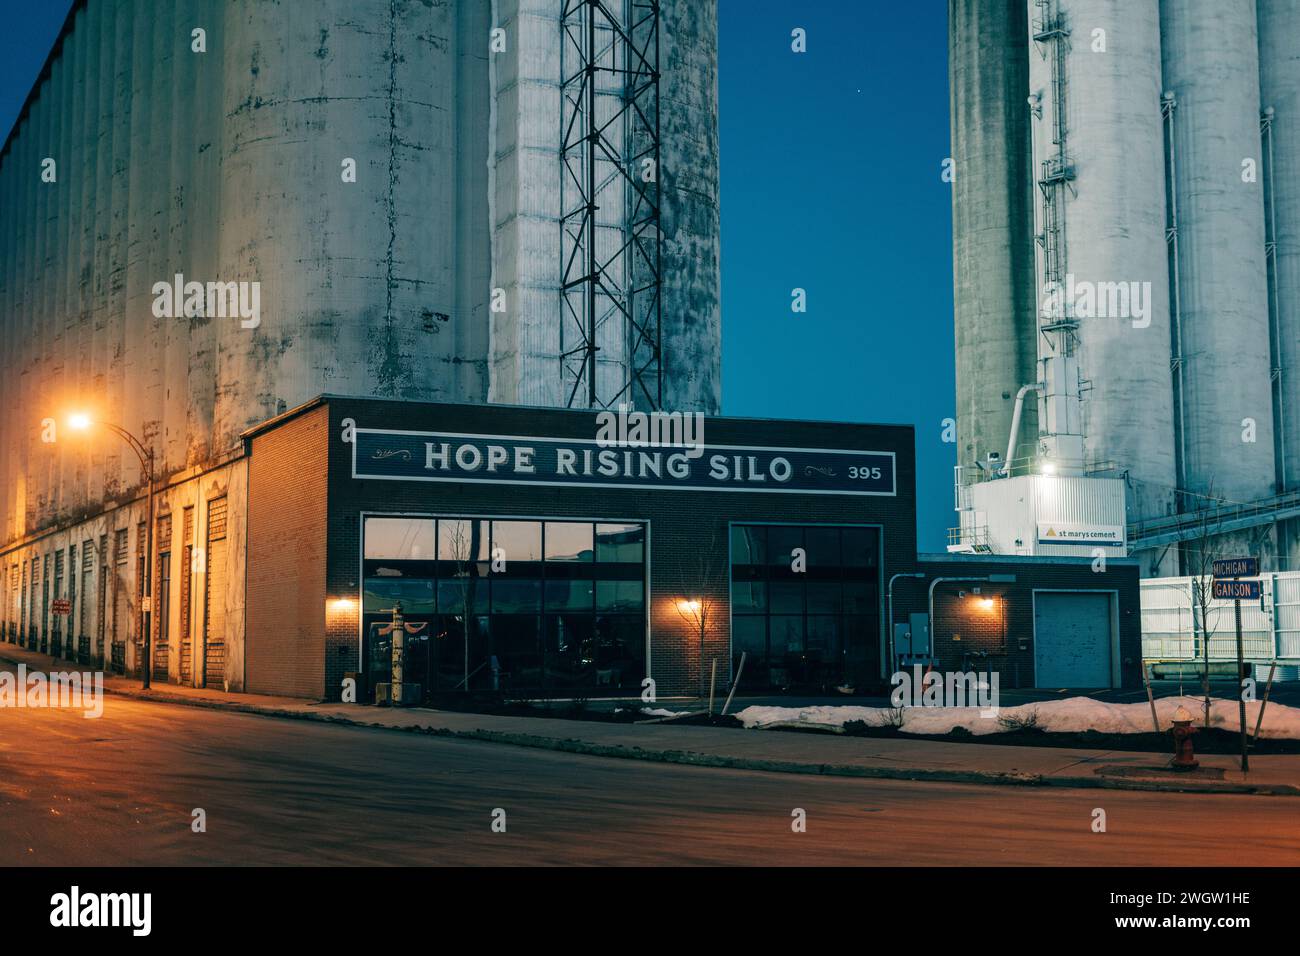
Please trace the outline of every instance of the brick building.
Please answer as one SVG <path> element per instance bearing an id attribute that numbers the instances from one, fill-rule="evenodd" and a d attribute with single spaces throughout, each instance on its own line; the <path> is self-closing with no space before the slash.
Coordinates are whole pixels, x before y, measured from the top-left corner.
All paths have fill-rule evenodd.
<path id="1" fill-rule="evenodd" d="M 944 670 L 995 668 L 1005 686 L 1132 686 L 1139 681 L 1138 569 L 1133 561 L 917 554 L 914 443 L 912 427 L 709 417 L 695 447 L 639 445 L 635 433 L 604 434 L 597 412 L 497 405 L 435 404 L 324 395 L 246 431 L 240 454 L 219 473 L 160 491 L 155 658 L 157 679 L 319 699 L 339 699 L 348 675 L 359 675 L 364 689 L 390 678 L 392 613 L 400 604 L 407 644 L 405 679 L 431 698 L 468 691 L 523 696 L 631 696 L 651 677 L 659 697 L 705 693 L 716 661 L 718 686 L 725 687 L 745 662 L 740 688 L 826 694 L 882 690 L 895 661 L 924 661 Z M 52 616 L 35 581 L 68 594 L 59 567 L 81 567 L 57 531 L 30 542 L 8 571 L 16 582 L 0 608 L 7 639 L 96 663 L 137 671 L 139 648 L 104 645 L 102 620 L 115 621 L 115 595 L 137 593 L 140 530 L 123 521 L 93 553 L 118 557 L 86 572 L 66 617 Z M 927 626 L 933 593 L 934 645 Z"/>

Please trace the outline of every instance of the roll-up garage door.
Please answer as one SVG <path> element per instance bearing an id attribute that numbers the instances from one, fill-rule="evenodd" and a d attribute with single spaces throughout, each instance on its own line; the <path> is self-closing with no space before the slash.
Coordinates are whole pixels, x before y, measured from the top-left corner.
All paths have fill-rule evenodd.
<path id="1" fill-rule="evenodd" d="M 1039 592 L 1034 596 L 1036 686 L 1042 688 L 1102 688 L 1111 686 L 1111 595 L 1104 593 Z"/>

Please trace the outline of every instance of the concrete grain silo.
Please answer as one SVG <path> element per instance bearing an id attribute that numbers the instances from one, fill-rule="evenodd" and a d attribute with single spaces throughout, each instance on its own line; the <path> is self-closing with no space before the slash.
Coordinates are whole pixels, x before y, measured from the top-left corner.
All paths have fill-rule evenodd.
<path id="1" fill-rule="evenodd" d="M 990 359 L 986 316 L 1018 300 L 1025 280 L 1006 276 L 1006 253 L 995 244 L 974 245 L 971 224 L 995 224 L 985 205 L 1003 189 L 954 192 L 959 430 L 966 435 L 1006 429 L 1006 410 L 969 401 L 969 385 L 986 366 L 995 392 L 1033 338 L 1040 358 L 1078 359 L 1080 383 L 1063 387 L 1043 371 L 1023 383 L 1040 393 L 1040 410 L 1061 409 L 1065 423 L 1025 418 L 1015 447 L 1034 447 L 1033 470 L 1044 471 L 1053 450 L 1075 439 L 1071 405 L 1078 407 L 1086 471 L 1124 479 L 1128 547 L 1142 555 L 1144 574 L 1190 573 L 1201 554 L 1258 554 L 1266 567 L 1288 568 L 1298 557 L 1295 544 L 1276 541 L 1300 509 L 1292 494 L 1297 466 L 1295 348 L 1300 253 L 1294 248 L 1298 195 L 1292 171 L 1300 144 L 1285 117 L 1297 99 L 1297 3 L 1286 0 L 1135 0 L 1129 4 L 1086 0 L 1027 0 L 1028 91 L 1006 90 L 1007 103 L 1028 101 L 1034 143 L 1024 145 L 1014 128 L 1000 131 L 1011 187 L 1034 194 L 1035 294 L 1050 283 L 1066 288 L 1059 331 L 1026 330 Z M 949 34 L 953 78 L 988 69 L 986 47 L 1014 61 L 1016 37 L 986 37 L 977 45 L 955 28 Z M 961 469 L 962 550 L 981 544 L 974 532 L 987 518 L 971 505 L 979 483 L 1006 476 L 995 469 Z M 954 125 L 969 139 L 981 136 L 995 108 L 962 113 L 954 78 Z M 953 15 L 976 8 L 992 24 L 1003 4 L 952 4 Z M 1144 314 L 1100 308 L 1129 300 L 1140 289 Z M 978 464 L 986 452 L 962 438 L 961 464 Z M 983 286 L 964 276 L 994 277 Z"/>
<path id="2" fill-rule="evenodd" d="M 1263 187 L 1258 175 L 1260 94 L 1255 5 L 1251 0 L 1161 0 L 1163 86 L 1176 103 L 1172 124 L 1173 175 L 1170 189 L 1177 197 L 1179 221 L 1177 250 L 1180 285 L 1184 397 L 1184 486 L 1191 495 L 1212 495 L 1239 504 L 1275 494 L 1270 342 L 1264 244 Z"/>
<path id="3" fill-rule="evenodd" d="M 1032 194 L 1029 166 L 1028 49 L 1026 8 L 1023 4 L 1001 0 L 949 0 L 951 132 L 954 167 L 953 194 L 953 257 L 959 462 L 984 461 L 990 452 L 1003 454 L 1011 428 L 1014 400 L 1020 387 L 1035 380 L 1037 363 Z"/>
<path id="4" fill-rule="evenodd" d="M 1260 98 L 1264 115 L 1264 152 L 1262 174 L 1265 184 L 1267 239 L 1274 245 L 1270 278 L 1275 362 L 1278 372 L 1275 397 L 1275 428 L 1279 455 L 1277 471 L 1279 483 L 1289 492 L 1300 484 L 1300 176 L 1300 98 L 1300 0 L 1264 0 L 1257 5 L 1259 42 Z M 1278 547 L 1284 548 L 1289 567 L 1300 567 L 1300 528 L 1294 519 L 1284 525 L 1285 534 Z"/>
<path id="5" fill-rule="evenodd" d="M 1180 249 L 1188 374 L 1188 480 L 1204 486 L 1214 481 L 1220 494 L 1240 501 L 1269 494 L 1273 483 L 1270 401 L 1265 387 L 1270 371 L 1266 276 L 1263 257 L 1264 227 L 1263 189 L 1257 176 L 1248 175 L 1246 163 L 1258 164 L 1260 149 L 1258 118 L 1260 98 L 1255 5 L 1247 0 L 1213 4 L 1188 0 L 1165 0 L 1161 6 L 1165 39 L 1164 86 L 1177 100 L 1175 144 L 1178 159 L 1172 187 L 1179 194 Z M 1252 445 L 1240 442 L 1242 421 L 1248 417 L 1260 422 L 1259 440 Z"/>
<path id="6" fill-rule="evenodd" d="M 212 652 L 205 661 L 196 646 L 155 664 L 174 679 L 240 682 L 246 430 L 325 393 L 425 402 L 584 405 L 566 391 L 560 343 L 561 15 L 588 17 L 591 5 L 545 0 L 323 0 L 306 4 L 259 0 L 77 0 L 0 156 L 0 492 L 0 569 L 33 582 L 51 557 L 80 566 L 111 593 L 112 619 L 84 622 L 84 633 L 107 633 L 101 656 L 132 667 L 145 593 L 135 591 L 149 535 L 165 536 L 178 577 L 183 549 L 231 556 L 204 578 L 201 606 L 221 612 L 192 622 Z M 653 335 L 658 408 L 716 413 L 720 403 L 720 349 L 716 3 L 658 0 L 609 6 L 612 15 L 654 25 L 658 216 L 652 219 L 660 278 L 637 294 L 663 311 Z M 62 423 L 77 408 L 138 436 L 154 459 L 162 521 L 147 528 L 143 469 L 126 443 L 103 431 L 69 436 Z M 634 354 L 609 347 L 599 359 L 608 398 L 632 375 Z M 628 205 L 601 210 L 604 243 L 646 227 Z M 629 92 L 609 80 L 601 94 L 613 102 Z"/>
<path id="7" fill-rule="evenodd" d="M 0 158 L 7 228 L 3 239 L 7 419 L 0 524 L 6 539 L 141 483 L 134 458 L 110 441 L 72 453 L 36 447 L 36 424 L 57 406 L 94 401 L 151 442 L 167 472 L 218 460 L 237 446 L 240 431 L 320 393 L 565 405 L 555 331 L 559 325 L 559 3 L 508 0 L 435 4 L 373 0 L 303 4 L 182 0 L 159 7 L 144 0 L 79 1 Z M 720 403 L 715 5 L 673 1 L 658 9 L 662 70 L 664 408 L 716 412 Z M 260 326 L 246 329 L 236 317 L 153 316 L 154 284 L 179 275 L 186 281 L 260 283 Z M 57 159 L 57 183 L 39 181 L 44 156 Z M 490 313 L 493 288 L 503 290 L 504 309 Z M 503 50 L 489 52 L 490 34 L 503 29 Z M 607 230 L 619 234 L 627 224 L 613 213 Z"/>
<path id="8" fill-rule="evenodd" d="M 1029 1 L 1029 77 L 1033 167 L 1036 188 L 1037 284 L 1047 301 L 1054 286 L 1064 302 L 1058 318 L 1040 311 L 1040 326 L 1070 322 L 1075 331 L 1042 332 L 1043 343 L 1073 335 L 1086 392 L 1081 405 L 1085 463 L 1094 467 L 1113 460 L 1127 476 L 1129 517 L 1171 513 L 1176 480 L 1170 364 L 1170 324 L 1160 95 L 1160 33 L 1156 7 L 1150 3 L 1117 4 L 1106 0 Z"/>

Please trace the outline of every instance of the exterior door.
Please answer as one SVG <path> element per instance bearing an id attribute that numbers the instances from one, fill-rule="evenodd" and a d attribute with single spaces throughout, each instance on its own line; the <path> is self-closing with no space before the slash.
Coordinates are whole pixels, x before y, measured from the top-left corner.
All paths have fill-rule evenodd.
<path id="1" fill-rule="evenodd" d="M 169 672 L 170 630 L 169 626 L 171 573 L 170 565 L 171 551 L 163 551 L 158 556 L 159 565 L 158 584 L 154 597 L 155 607 L 154 613 L 156 640 L 154 651 L 154 677 L 166 681 Z"/>
<path id="2" fill-rule="evenodd" d="M 208 527 L 206 555 L 204 637 L 205 658 L 204 663 L 205 686 L 220 687 L 224 686 L 226 657 L 225 634 L 226 615 L 225 600 L 227 577 L 227 546 L 226 533 L 227 517 L 226 498 L 210 501 L 208 508 Z"/>
<path id="3" fill-rule="evenodd" d="M 1083 689 L 1106 688 L 1112 686 L 1111 645 L 1111 597 L 1108 593 L 1039 592 L 1034 596 L 1036 686 L 1042 688 L 1072 688 Z"/>

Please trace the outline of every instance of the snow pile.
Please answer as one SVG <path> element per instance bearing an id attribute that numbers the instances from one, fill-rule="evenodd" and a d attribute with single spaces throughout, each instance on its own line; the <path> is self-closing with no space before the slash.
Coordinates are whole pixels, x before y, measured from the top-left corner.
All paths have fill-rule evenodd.
<path id="1" fill-rule="evenodd" d="M 976 707 L 913 707 L 900 710 L 851 706 L 827 706 L 796 708 L 751 706 L 734 714 L 748 728 L 764 728 L 776 725 L 818 727 L 842 729 L 847 722 L 862 721 L 869 727 L 899 726 L 901 733 L 943 735 L 960 726 L 974 735 L 987 735 L 1028 728 L 1061 733 L 1094 730 L 1103 733 L 1149 733 L 1153 729 L 1149 702 L 1113 705 L 1082 696 L 997 709 L 996 714 Z M 1300 709 L 1271 702 L 1266 710 L 1259 737 L 1300 739 Z M 1204 699 L 1184 696 L 1156 700 L 1156 709 L 1162 732 L 1171 729 L 1173 714 L 1181 704 L 1192 715 L 1194 726 L 1203 727 Z M 1211 698 L 1210 727 L 1235 731 L 1239 729 L 1238 703 L 1234 700 Z M 1261 705 L 1259 701 L 1246 702 L 1247 726 L 1252 735 Z"/>

